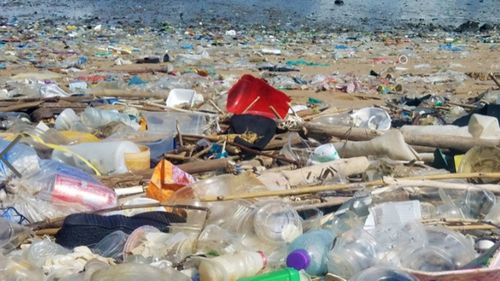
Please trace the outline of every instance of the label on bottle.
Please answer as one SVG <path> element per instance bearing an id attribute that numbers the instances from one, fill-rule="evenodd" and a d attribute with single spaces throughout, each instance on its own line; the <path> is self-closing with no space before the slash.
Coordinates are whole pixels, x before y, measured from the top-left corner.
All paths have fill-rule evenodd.
<path id="1" fill-rule="evenodd" d="M 60 175 L 56 175 L 52 192 L 51 193 L 51 197 L 53 201 L 61 201 L 65 202 L 76 203 L 90 207 L 94 209 L 102 209 L 116 206 L 117 199 L 115 192 L 105 186 L 88 182 L 80 179 Z"/>

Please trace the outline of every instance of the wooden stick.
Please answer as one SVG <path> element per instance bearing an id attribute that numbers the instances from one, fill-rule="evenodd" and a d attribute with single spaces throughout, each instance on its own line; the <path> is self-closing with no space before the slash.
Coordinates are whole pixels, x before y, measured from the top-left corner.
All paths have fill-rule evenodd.
<path id="1" fill-rule="evenodd" d="M 378 194 L 395 190 L 395 189 L 407 187 L 434 188 L 451 189 L 466 190 L 470 188 L 476 188 L 492 192 L 493 193 L 500 194 L 500 186 L 493 184 L 477 184 L 457 183 L 443 182 L 428 180 L 412 180 L 400 179 L 394 181 L 394 183 L 390 184 L 386 187 L 378 189 L 373 192 Z"/>
<path id="2" fill-rule="evenodd" d="M 249 104 L 242 113 L 243 114 L 244 114 L 260 100 L 260 96 L 259 96 L 253 100 L 252 103 Z"/>
<path id="3" fill-rule="evenodd" d="M 209 99 L 208 101 L 210 104 L 211 105 L 221 114 L 224 114 L 224 110 L 223 112 L 212 99 Z"/>
<path id="4" fill-rule="evenodd" d="M 179 122 L 180 121 L 176 120 L 176 130 L 178 135 L 179 141 L 179 143 L 181 147 L 184 146 L 183 141 L 183 139 L 179 124 Z"/>
<path id="5" fill-rule="evenodd" d="M 291 160 L 281 156 L 277 155 L 269 154 L 261 151 L 246 147 L 246 146 L 236 143 L 227 140 L 226 144 L 228 145 L 235 146 L 244 150 L 248 152 L 268 157 L 284 161 L 285 162 L 293 164 L 298 166 L 298 164 L 295 160 Z M 188 138 L 201 139 L 205 138 L 211 141 L 216 141 L 220 140 L 220 137 L 216 136 L 210 136 L 198 135 L 186 134 L 182 137 Z"/>
<path id="6" fill-rule="evenodd" d="M 493 73 L 489 73 L 489 77 L 494 81 L 498 88 L 500 88 L 500 82 L 498 81 Z"/>
<path id="7" fill-rule="evenodd" d="M 318 186 L 310 186 L 287 190 L 265 191 L 248 193 L 244 193 L 236 195 L 224 196 L 209 196 L 201 197 L 200 201 L 204 202 L 223 201 L 264 197 L 283 196 L 298 195 L 328 191 L 332 191 L 341 190 L 349 188 L 359 187 L 361 185 L 369 187 L 384 185 L 388 185 L 383 179 L 360 183 L 353 183 Z M 471 173 L 449 174 L 430 175 L 401 178 L 401 180 L 436 180 L 453 179 L 476 178 L 493 178 L 500 179 L 500 172 L 495 173 Z"/>

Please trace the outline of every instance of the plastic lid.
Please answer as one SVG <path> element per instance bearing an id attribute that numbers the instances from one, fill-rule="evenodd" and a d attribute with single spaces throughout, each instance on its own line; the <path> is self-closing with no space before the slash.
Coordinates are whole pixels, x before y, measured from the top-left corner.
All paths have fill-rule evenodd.
<path id="1" fill-rule="evenodd" d="M 309 254 L 306 250 L 302 249 L 298 249 L 293 251 L 288 255 L 286 262 L 287 266 L 298 270 L 305 269 L 308 267 L 311 261 L 311 258 Z"/>

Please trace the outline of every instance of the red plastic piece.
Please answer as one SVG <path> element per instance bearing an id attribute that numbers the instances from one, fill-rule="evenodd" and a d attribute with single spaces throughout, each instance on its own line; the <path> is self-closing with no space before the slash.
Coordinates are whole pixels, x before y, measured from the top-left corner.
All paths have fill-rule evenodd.
<path id="1" fill-rule="evenodd" d="M 257 78 L 247 74 L 242 76 L 239 80 L 229 91 L 226 107 L 229 112 L 236 114 L 249 114 L 258 115 L 273 119 L 276 119 L 277 117 L 273 110 L 283 119 L 285 118 L 288 112 L 289 108 L 290 97 L 283 92 L 274 88 L 262 79 Z"/>

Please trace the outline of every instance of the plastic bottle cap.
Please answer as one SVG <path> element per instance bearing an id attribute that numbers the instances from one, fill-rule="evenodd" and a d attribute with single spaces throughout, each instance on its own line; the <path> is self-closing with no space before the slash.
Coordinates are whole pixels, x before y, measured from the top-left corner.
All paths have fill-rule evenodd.
<path id="1" fill-rule="evenodd" d="M 309 254 L 306 250 L 302 249 L 298 249 L 293 251 L 288 255 L 286 262 L 287 266 L 298 270 L 305 269 L 308 267 L 311 261 L 311 258 Z"/>

